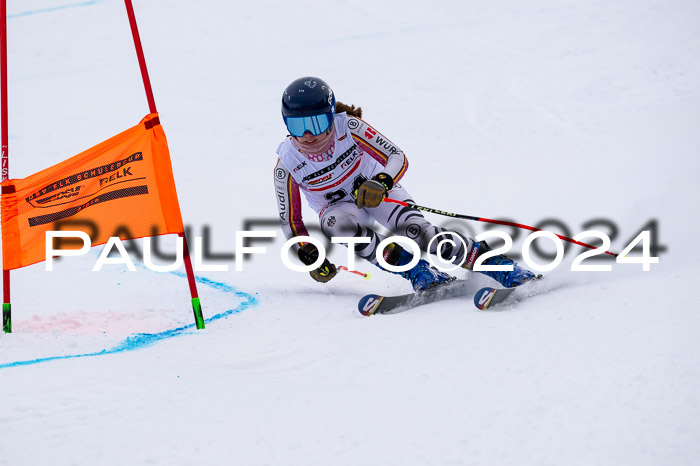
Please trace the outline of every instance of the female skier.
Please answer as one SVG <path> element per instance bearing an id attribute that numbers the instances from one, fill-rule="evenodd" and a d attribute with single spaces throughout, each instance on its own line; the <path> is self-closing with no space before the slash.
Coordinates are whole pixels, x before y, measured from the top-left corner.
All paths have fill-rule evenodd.
<path id="1" fill-rule="evenodd" d="M 368 243 L 355 245 L 355 254 L 380 267 L 376 258 L 377 246 L 384 238 L 371 229 L 375 221 L 397 235 L 413 239 L 424 252 L 436 254 L 441 239 L 451 239 L 453 244 L 443 243 L 439 252 L 442 258 L 458 258 L 463 268 L 471 270 L 477 257 L 490 249 L 485 242 L 477 242 L 433 225 L 417 210 L 381 201 L 386 197 L 413 203 L 409 193 L 398 183 L 407 170 L 408 163 L 404 153 L 388 139 L 360 118 L 362 109 L 337 103 L 333 91 L 325 81 L 314 77 L 302 77 L 292 82 L 283 92 L 281 113 L 290 135 L 277 148 L 278 160 L 274 171 L 275 187 L 281 224 L 286 237 L 309 236 L 301 216 L 301 190 L 309 204 L 318 214 L 322 231 L 329 238 L 342 236 L 370 238 Z M 426 260 L 420 259 L 415 266 L 400 275 L 409 280 L 416 292 L 455 278 L 432 267 Z M 503 254 L 483 261 L 488 265 L 514 265 L 511 272 L 481 272 L 493 278 L 506 287 L 517 286 L 534 277 L 533 273 L 520 267 Z M 396 243 L 392 243 L 381 252 L 387 264 L 398 266 L 409 264 L 413 259 L 413 254 Z M 309 266 L 318 260 L 319 250 L 311 243 L 301 243 L 295 246 L 300 261 Z M 309 273 L 315 280 L 325 283 L 337 274 L 336 266 L 326 259 L 321 266 Z M 430 240 L 438 234 L 444 235 L 430 245 Z"/>

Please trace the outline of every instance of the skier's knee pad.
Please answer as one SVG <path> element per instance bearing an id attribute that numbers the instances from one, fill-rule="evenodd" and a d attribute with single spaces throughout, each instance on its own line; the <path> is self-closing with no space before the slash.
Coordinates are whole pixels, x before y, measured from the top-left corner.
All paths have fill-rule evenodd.
<path id="1" fill-rule="evenodd" d="M 324 235 L 329 238 L 338 237 L 350 237 L 355 236 L 360 225 L 358 219 L 351 215 L 335 215 L 331 214 L 323 217 L 321 220 L 321 229 Z"/>
<path id="2" fill-rule="evenodd" d="M 436 230 L 425 218 L 416 216 L 396 225 L 396 229 L 394 231 L 397 235 L 406 237 L 416 242 L 421 248 L 425 247 L 423 243 L 427 246 L 427 241 L 430 237 L 430 233 Z"/>

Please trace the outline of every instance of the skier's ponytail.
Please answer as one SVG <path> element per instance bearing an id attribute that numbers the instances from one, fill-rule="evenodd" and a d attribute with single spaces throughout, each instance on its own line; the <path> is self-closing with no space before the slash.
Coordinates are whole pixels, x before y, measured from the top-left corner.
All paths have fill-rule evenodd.
<path id="1" fill-rule="evenodd" d="M 358 118 L 362 117 L 362 107 L 356 107 L 353 105 L 347 105 L 337 100 L 336 105 L 336 113 L 340 113 L 345 112 L 349 115 Z"/>

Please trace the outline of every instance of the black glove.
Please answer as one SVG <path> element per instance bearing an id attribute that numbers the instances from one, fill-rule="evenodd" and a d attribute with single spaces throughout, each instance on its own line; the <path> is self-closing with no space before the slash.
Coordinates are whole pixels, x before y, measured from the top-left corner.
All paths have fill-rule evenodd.
<path id="1" fill-rule="evenodd" d="M 312 278 L 318 282 L 325 283 L 329 281 L 337 274 L 337 270 L 334 264 L 332 264 L 326 257 L 321 266 L 316 269 L 309 272 Z M 315 245 L 311 243 L 307 243 L 299 249 L 298 254 L 300 261 L 306 265 L 312 265 L 319 258 L 319 252 Z"/>
<path id="2" fill-rule="evenodd" d="M 374 208 L 379 206 L 388 193 L 393 188 L 394 182 L 392 177 L 385 173 L 379 173 L 370 180 L 365 181 L 358 189 L 355 194 L 356 200 L 356 204 L 358 208 Z"/>

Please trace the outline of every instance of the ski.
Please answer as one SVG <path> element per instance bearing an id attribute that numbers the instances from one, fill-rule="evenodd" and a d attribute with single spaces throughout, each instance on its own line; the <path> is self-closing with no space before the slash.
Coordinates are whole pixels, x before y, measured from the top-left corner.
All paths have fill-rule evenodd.
<path id="1" fill-rule="evenodd" d="M 504 301 L 519 287 L 505 288 L 484 287 L 477 291 L 474 296 L 474 303 L 477 308 L 481 310 L 485 310 L 491 306 L 498 304 Z M 520 286 L 526 285 L 530 282 L 535 281 L 542 278 L 542 275 L 537 275 L 536 277 Z"/>
<path id="2" fill-rule="evenodd" d="M 474 298 L 474 303 L 477 308 L 481 310 L 484 310 L 491 306 L 505 301 L 516 288 L 500 288 L 484 287 L 475 293 Z"/>
<path id="3" fill-rule="evenodd" d="M 365 316 L 370 316 L 376 314 L 393 314 L 405 311 L 415 307 L 443 300 L 467 295 L 473 284 L 466 280 L 455 280 L 450 282 L 441 284 L 423 291 L 392 296 L 385 296 L 374 294 L 369 294 L 360 299 L 358 303 L 358 311 Z M 474 303 L 476 307 L 482 310 L 505 301 L 517 287 L 509 288 L 502 288 L 484 287 L 477 291 L 474 297 Z M 540 279 L 543 275 L 538 275 L 533 281 Z"/>
<path id="4" fill-rule="evenodd" d="M 469 293 L 472 284 L 465 280 L 456 280 L 441 284 L 423 291 L 393 296 L 383 296 L 375 294 L 369 294 L 360 299 L 358 303 L 358 309 L 361 314 L 365 316 L 370 316 L 376 314 L 393 314 L 405 311 L 414 307 L 450 298 L 463 296 Z"/>

